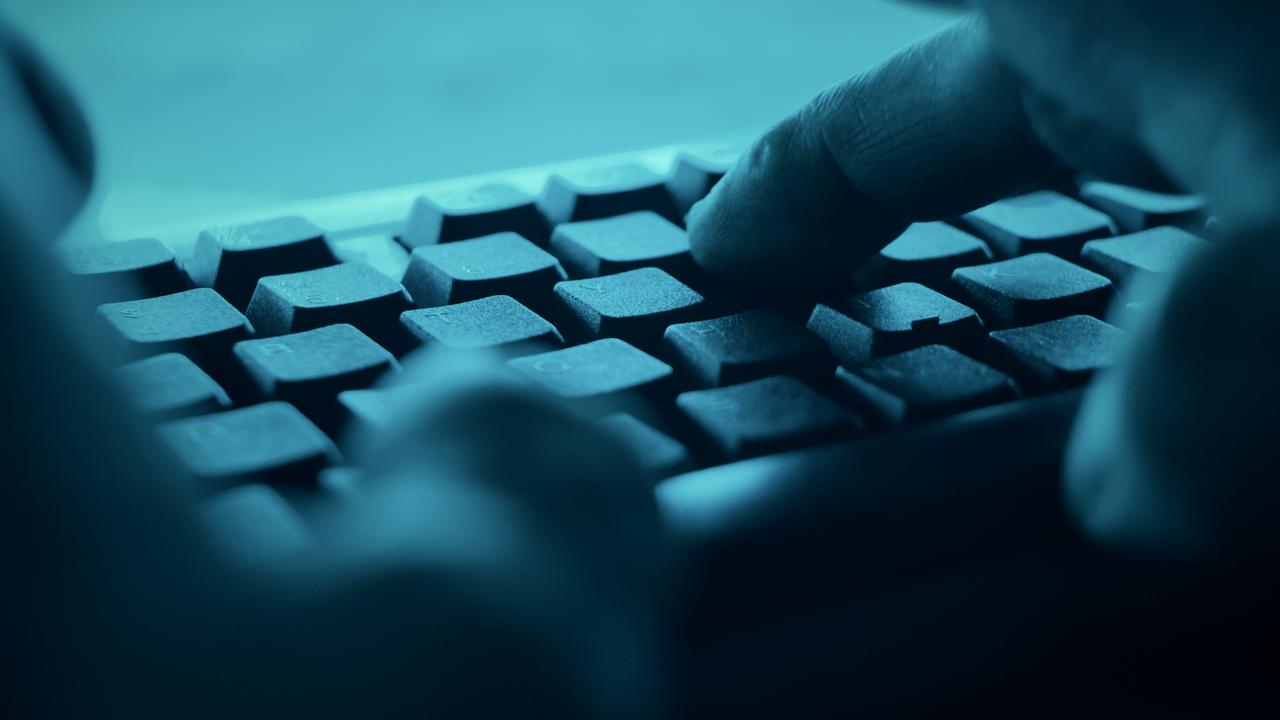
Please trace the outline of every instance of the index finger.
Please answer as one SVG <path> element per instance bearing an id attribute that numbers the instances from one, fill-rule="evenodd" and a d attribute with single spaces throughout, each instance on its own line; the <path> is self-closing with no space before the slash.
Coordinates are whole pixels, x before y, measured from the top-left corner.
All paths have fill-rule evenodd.
<path id="1" fill-rule="evenodd" d="M 992 53 L 984 23 L 976 18 L 966 18 L 823 94 L 761 137 L 707 198 L 692 209 L 688 223 L 695 259 L 714 276 L 763 289 L 813 289 L 845 281 L 855 268 L 914 222 L 946 218 L 995 200 L 1031 185 L 1060 167 L 1039 141 L 1024 113 L 1018 79 Z"/>

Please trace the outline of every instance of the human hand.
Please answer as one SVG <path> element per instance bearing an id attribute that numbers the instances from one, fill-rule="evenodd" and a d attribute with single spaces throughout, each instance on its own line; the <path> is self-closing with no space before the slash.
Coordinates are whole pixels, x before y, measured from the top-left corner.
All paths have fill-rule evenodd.
<path id="1" fill-rule="evenodd" d="M 6 464 L 0 526 L 13 560 L 3 606 L 11 652 L 19 659 L 4 706 L 16 717 L 401 717 L 649 717 L 663 714 L 662 646 L 667 580 L 666 555 L 650 479 L 618 440 L 559 403 L 508 377 L 492 359 L 426 356 L 407 363 L 388 432 L 353 441 L 350 460 L 365 468 L 360 493 L 318 498 L 305 526 L 271 493 L 241 493 L 207 513 L 195 488 L 118 395 L 85 320 L 93 301 L 78 302 L 44 251 L 88 194 L 92 167 L 88 137 L 74 104 L 45 64 L 13 34 L 0 34 L 0 143 L 7 161 L 0 171 L 0 278 L 9 422 L 0 444 Z M 244 525 L 289 541 L 243 555 L 218 529 Z"/>
<path id="2" fill-rule="evenodd" d="M 1280 115 L 1270 81 L 1278 54 L 1268 38 L 1278 10 L 1261 3 L 1159 2 L 1155 0 L 974 0 L 976 14 L 825 93 L 765 134 L 688 218 L 695 258 L 711 273 L 756 287 L 820 288 L 845 281 L 857 267 L 912 222 L 945 219 L 1034 185 L 1068 168 L 1135 185 L 1201 193 L 1228 227 L 1254 227 L 1275 220 L 1274 198 L 1280 196 Z M 1268 358 L 1280 342 L 1261 310 L 1277 300 L 1265 268 L 1274 267 L 1275 244 L 1254 233 L 1217 247 L 1187 269 L 1137 334 L 1131 356 L 1091 388 L 1069 452 L 1066 494 L 1079 523 L 1094 537 L 1123 545 L 1202 556 L 1220 551 L 1253 552 L 1275 541 L 1265 519 L 1280 511 L 1280 498 L 1271 485 L 1250 481 L 1277 413 L 1271 398 L 1280 396 Z"/>

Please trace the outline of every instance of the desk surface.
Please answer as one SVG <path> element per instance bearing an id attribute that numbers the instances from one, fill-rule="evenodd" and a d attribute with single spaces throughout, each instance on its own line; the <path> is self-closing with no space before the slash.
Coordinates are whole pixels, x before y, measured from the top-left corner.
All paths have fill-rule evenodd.
<path id="1" fill-rule="evenodd" d="M 223 0 L 197 3 L 166 0 L 0 0 L 0 7 L 43 46 L 82 96 L 98 139 L 103 197 L 100 220 L 106 229 L 174 222 L 185 217 L 239 212 L 275 203 L 672 143 L 755 133 L 821 90 L 943 24 L 946 16 L 881 0 L 542 0 L 468 0 L 459 3 L 423 0 Z"/>

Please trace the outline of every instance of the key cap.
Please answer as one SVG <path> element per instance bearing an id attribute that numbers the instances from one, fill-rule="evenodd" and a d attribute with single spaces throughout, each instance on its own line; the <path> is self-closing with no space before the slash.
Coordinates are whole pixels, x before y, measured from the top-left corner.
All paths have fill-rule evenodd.
<path id="1" fill-rule="evenodd" d="M 1113 295 L 1112 284 L 1107 278 L 1052 255 L 1038 253 L 1009 260 L 959 269 L 953 273 L 953 281 L 960 297 L 977 310 L 988 327 L 1001 328 L 1047 321 L 1075 314 L 1103 315 Z"/>
<path id="2" fill-rule="evenodd" d="M 378 430 L 384 430 L 390 427 L 391 394 L 394 390 L 376 388 L 351 390 L 338 393 L 337 400 L 345 415 L 344 425 L 349 428 L 359 425 Z"/>
<path id="3" fill-rule="evenodd" d="M 912 224 L 902 235 L 880 251 L 856 274 L 856 282 L 860 288 L 873 289 L 903 282 L 915 282 L 942 292 L 947 291 L 952 271 L 960 267 L 988 262 L 992 259 L 991 251 L 983 241 L 946 223 L 931 222 Z"/>
<path id="4" fill-rule="evenodd" d="M 236 344 L 234 351 L 252 379 L 262 398 L 290 402 L 322 428 L 333 430 L 342 417 L 336 402 L 338 392 L 370 386 L 387 373 L 398 369 L 398 364 L 390 353 L 351 325 L 337 324 L 287 335 L 246 341 Z"/>
<path id="5" fill-rule="evenodd" d="M 215 289 L 237 308 L 245 308 L 249 302 L 259 279 L 263 277 L 319 268 L 333 264 L 336 260 L 325 240 L 323 231 L 304 219 L 290 216 L 246 225 L 212 228 L 201 233 L 192 258 L 185 268 L 195 284 Z"/>
<path id="6" fill-rule="evenodd" d="M 1085 384 L 1095 371 L 1111 366 L 1116 360 L 1126 337 L 1124 332 L 1094 317 L 1083 315 L 1077 315 L 1031 326 L 991 333 L 993 350 L 1023 381 L 1024 386 L 1042 390 L 1060 389 Z"/>
<path id="7" fill-rule="evenodd" d="M 331 239 L 329 245 L 337 260 L 343 263 L 362 263 L 371 267 L 398 283 L 404 274 L 409 262 L 409 253 L 392 236 L 383 234 Z"/>
<path id="8" fill-rule="evenodd" d="M 788 450 L 838 439 L 852 434 L 861 427 L 861 421 L 855 414 L 818 393 L 800 381 L 787 376 L 776 376 L 727 387 L 682 393 L 676 400 L 677 408 L 707 443 L 708 450 L 721 460 L 733 460 Z"/>
<path id="9" fill-rule="evenodd" d="M 343 263 L 318 269 L 261 278 L 246 313 L 260 337 L 299 332 L 341 323 L 351 324 L 381 344 L 395 351 L 406 351 L 410 345 L 399 319 L 400 314 L 413 307 L 408 294 L 402 285 L 363 263 Z"/>
<path id="10" fill-rule="evenodd" d="M 1133 233 L 1161 225 L 1172 225 L 1193 224 L 1204 212 L 1204 200 L 1197 196 L 1164 194 L 1112 183 L 1097 181 L 1088 181 L 1081 186 L 1080 195 L 1084 201 L 1111 216 L 1123 232 Z"/>
<path id="11" fill-rule="evenodd" d="M 188 288 L 187 282 L 177 264 L 173 253 L 156 239 L 146 238 L 120 242 L 60 248 L 58 254 L 64 269 L 77 278 L 77 282 L 86 289 L 97 302 L 111 302 L 151 297 L 179 292 Z"/>
<path id="12" fill-rule="evenodd" d="M 680 223 L 681 218 L 663 177 L 639 165 L 628 164 L 611 167 L 601 167 L 555 175 L 549 180 L 539 201 L 539 207 L 552 225 L 571 222 L 597 219 L 645 210 L 654 212 L 674 223 Z"/>
<path id="13" fill-rule="evenodd" d="M 248 320 L 217 293 L 207 288 L 197 288 L 188 291 L 152 298 L 100 305 L 98 312 L 114 330 L 115 334 L 136 357 L 171 352 L 182 353 L 204 366 L 226 364 L 233 344 L 250 336 L 254 330 Z"/>
<path id="14" fill-rule="evenodd" d="M 553 285 L 567 276 L 555 257 L 515 233 L 503 233 L 484 237 L 415 249 L 403 282 L 418 307 L 432 307 L 465 302 L 494 295 L 509 295 L 528 307 L 540 311 L 551 305 Z"/>
<path id="15" fill-rule="evenodd" d="M 550 251 L 558 257 L 570 275 L 576 278 L 602 276 L 649 266 L 659 268 L 675 276 L 688 276 L 693 268 L 689 241 L 685 231 L 654 213 L 645 211 L 599 220 L 568 223 L 557 226 L 552 236 Z"/>
<path id="16" fill-rule="evenodd" d="M 963 216 L 966 226 L 991 244 L 993 249 L 1005 256 L 1014 256 L 1037 252 L 1048 252 L 1073 259 L 1088 240 L 1115 235 L 1113 223 L 1108 216 L 1092 208 L 1053 191 L 1041 191 L 1002 200 Z"/>
<path id="17" fill-rule="evenodd" d="M 685 213 L 696 202 L 706 196 L 736 161 L 741 152 L 735 148 L 724 147 L 707 151 L 683 152 L 676 159 L 668 187 L 680 211 Z"/>
<path id="18" fill-rule="evenodd" d="M 430 192 L 417 199 L 410 213 L 406 229 L 399 239 L 408 249 L 508 232 L 514 232 L 539 245 L 545 245 L 549 230 L 546 220 L 538 210 L 535 198 L 508 186 L 500 185 L 486 185 L 480 187 Z"/>
<path id="19" fill-rule="evenodd" d="M 614 337 L 568 348 L 509 360 L 509 365 L 558 395 L 568 398 L 610 399 L 625 393 L 642 393 L 651 397 L 659 396 L 666 390 L 673 372 L 670 366 L 627 343 Z"/>
<path id="20" fill-rule="evenodd" d="M 774 375 L 790 375 L 816 383 L 825 381 L 835 366 L 823 342 L 783 315 L 773 310 L 754 310 L 715 319 L 671 325 L 664 334 L 665 343 L 676 365 L 686 372 L 699 387 L 713 387 L 744 382 Z"/>
<path id="21" fill-rule="evenodd" d="M 979 362 L 943 345 L 929 345 L 902 353 L 874 359 L 852 369 L 840 368 L 836 371 L 838 380 L 855 394 L 864 406 L 872 408 L 875 414 L 888 423 L 893 424 L 930 419 L 1016 399 L 1018 395 L 1015 383 L 1006 374 Z"/>
<path id="22" fill-rule="evenodd" d="M 257 482 L 288 485 L 311 484 L 320 470 L 340 460 L 337 450 L 328 437 L 294 407 L 284 402 L 270 402 L 215 414 L 173 421 L 158 427 L 159 435 L 174 451 L 203 489 L 212 492 L 234 486 Z"/>
<path id="23" fill-rule="evenodd" d="M 982 323 L 972 309 L 920 284 L 904 283 L 881 289 L 855 294 L 840 302 L 816 305 L 807 324 L 809 331 L 826 342 L 837 359 L 848 366 L 856 366 L 875 356 L 895 353 L 930 344 L 947 344 L 962 348 L 980 348 L 984 339 Z"/>
<path id="24" fill-rule="evenodd" d="M 1141 275 L 1166 276 L 1174 272 L 1186 262 L 1188 258 L 1208 245 L 1204 240 L 1183 230 L 1172 227 L 1158 227 L 1153 229 L 1111 239 L 1091 241 L 1084 246 L 1081 256 L 1083 264 L 1108 277 L 1116 284 L 1123 285 L 1133 277 Z"/>
<path id="25" fill-rule="evenodd" d="M 602 419 L 601 423 L 620 438 L 625 445 L 631 449 L 636 458 L 646 470 L 658 478 L 663 478 L 693 469 L 693 462 L 689 451 L 683 444 L 627 413 L 615 413 Z"/>
<path id="26" fill-rule="evenodd" d="M 458 350 L 500 349 L 506 353 L 541 346 L 558 346 L 563 344 L 563 338 L 553 325 L 509 296 L 496 295 L 478 300 L 447 306 L 407 311 L 401 315 L 401 322 L 416 339 L 426 344 L 438 344 Z"/>
<path id="27" fill-rule="evenodd" d="M 616 337 L 624 339 L 642 348 L 652 348 L 660 343 L 663 331 L 671 324 L 702 319 L 709 310 L 703 297 L 665 272 L 655 268 L 643 268 L 604 277 L 560 282 L 555 287 L 555 292 L 571 313 L 579 330 L 591 338 Z"/>
<path id="28" fill-rule="evenodd" d="M 139 411 L 153 416 L 178 417 L 216 412 L 228 408 L 231 403 L 223 388 L 206 373 L 185 356 L 177 353 L 168 353 L 128 363 L 116 369 L 115 374 L 129 399 Z"/>

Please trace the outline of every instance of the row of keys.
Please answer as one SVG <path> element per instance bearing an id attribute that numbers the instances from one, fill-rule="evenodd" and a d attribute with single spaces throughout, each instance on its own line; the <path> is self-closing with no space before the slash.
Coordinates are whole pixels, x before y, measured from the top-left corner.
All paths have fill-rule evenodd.
<path id="1" fill-rule="evenodd" d="M 866 428 L 865 415 L 873 424 L 892 424 L 930 419 L 1018 398 L 1018 384 L 1007 374 L 942 345 L 930 345 L 836 370 L 836 380 L 852 401 L 840 404 L 794 376 L 773 375 L 720 387 L 684 392 L 673 402 L 688 445 L 631 415 L 616 414 L 603 419 L 657 477 L 694 468 L 696 455 L 717 462 L 752 457 L 850 437 Z M 311 483 L 318 470 L 336 461 L 337 449 L 322 431 L 289 403 L 273 402 L 165 424 L 161 434 L 209 490 L 247 482 Z M 671 379 L 672 367 L 617 339 L 606 339 L 569 349 L 511 360 L 511 366 L 558 394 L 577 398 L 649 390 Z M 1084 382 L 1089 374 L 1113 362 L 1124 334 L 1091 316 L 1075 316 L 1041 325 L 994 333 L 991 340 L 1005 349 L 1012 361 L 1046 384 Z M 363 422 L 385 423 L 387 390 L 355 390 L 339 395 L 344 408 Z"/>

